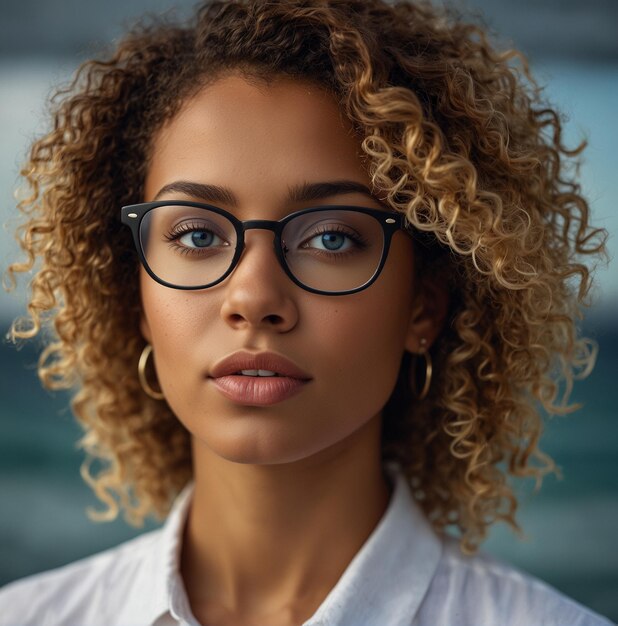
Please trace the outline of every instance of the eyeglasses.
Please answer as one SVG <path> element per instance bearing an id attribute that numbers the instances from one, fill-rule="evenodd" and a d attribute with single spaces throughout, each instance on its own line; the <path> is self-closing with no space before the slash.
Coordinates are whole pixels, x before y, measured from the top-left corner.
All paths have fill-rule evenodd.
<path id="1" fill-rule="evenodd" d="M 250 229 L 271 230 L 274 234 L 274 249 L 282 268 L 294 283 L 310 292 L 327 295 L 346 295 L 366 289 L 377 279 L 385 263 L 393 234 L 401 228 L 408 234 L 404 214 L 356 206 L 331 205 L 308 208 L 290 214 L 280 220 L 239 220 L 232 214 L 216 206 L 188 201 L 157 201 L 124 206 L 121 210 L 121 222 L 130 227 L 140 260 L 150 276 L 162 285 L 177 289 L 193 290 L 209 288 L 223 281 L 235 268 L 244 250 L 246 231 Z"/>

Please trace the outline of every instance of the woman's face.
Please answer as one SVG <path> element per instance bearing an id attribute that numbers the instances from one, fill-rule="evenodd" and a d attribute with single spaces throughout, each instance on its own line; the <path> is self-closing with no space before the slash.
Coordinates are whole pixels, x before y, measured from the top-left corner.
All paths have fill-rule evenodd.
<path id="1" fill-rule="evenodd" d="M 303 460 L 352 440 L 361 429 L 373 427 L 393 389 L 404 349 L 417 350 L 419 334 L 411 319 L 414 261 L 412 240 L 401 230 L 393 236 L 388 259 L 377 281 L 361 292 L 336 297 L 307 292 L 292 282 L 278 263 L 273 247 L 273 232 L 249 229 L 245 236 L 246 248 L 238 266 L 223 282 L 204 290 L 186 291 L 169 288 L 155 282 L 142 268 L 140 281 L 143 310 L 142 335 L 153 345 L 157 377 L 168 404 L 198 444 L 218 456 L 240 463 L 273 464 Z M 282 78 L 269 87 L 256 87 L 237 76 L 228 76 L 203 89 L 157 134 L 145 187 L 145 201 L 153 200 L 161 188 L 178 180 L 228 187 L 237 199 L 237 207 L 225 202 L 210 202 L 245 220 L 279 220 L 293 211 L 323 204 L 349 204 L 388 210 L 373 198 L 358 191 L 299 203 L 288 200 L 288 188 L 307 182 L 350 180 L 372 187 L 361 161 L 362 151 L 348 121 L 343 118 L 334 99 L 311 84 Z M 312 380 L 293 396 L 265 407 L 226 398 L 210 377 L 214 363 L 241 349 L 252 352 L 273 351 L 285 356 L 309 374 Z M 159 199 L 205 200 L 179 191 L 163 193 Z"/>

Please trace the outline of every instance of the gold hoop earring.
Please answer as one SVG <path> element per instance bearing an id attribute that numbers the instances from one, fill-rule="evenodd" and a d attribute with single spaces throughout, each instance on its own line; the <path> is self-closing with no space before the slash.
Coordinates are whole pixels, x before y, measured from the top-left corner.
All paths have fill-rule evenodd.
<path id="1" fill-rule="evenodd" d="M 432 362 L 430 354 L 426 348 L 426 339 L 422 338 L 420 341 L 423 350 L 420 354 L 424 355 L 425 361 L 425 374 L 423 388 L 419 394 L 416 382 L 417 376 L 416 367 L 418 356 L 415 356 L 410 371 L 410 384 L 413 392 L 419 401 L 423 399 L 427 396 L 430 387 L 433 369 Z"/>
<path id="2" fill-rule="evenodd" d="M 141 386 L 145 393 L 150 397 L 157 400 L 163 399 L 165 397 L 163 393 L 152 388 L 148 382 L 147 379 L 145 370 L 148 359 L 153 349 L 152 345 L 149 342 L 144 348 L 140 356 L 138 364 L 138 375 Z"/>

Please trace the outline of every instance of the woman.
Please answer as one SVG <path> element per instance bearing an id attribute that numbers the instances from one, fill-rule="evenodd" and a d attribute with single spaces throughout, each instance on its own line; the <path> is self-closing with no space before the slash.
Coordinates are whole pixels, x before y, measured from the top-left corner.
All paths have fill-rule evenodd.
<path id="1" fill-rule="evenodd" d="M 348 625 L 609 624 L 607 620 L 538 580 L 477 550 L 491 523 L 501 519 L 519 531 L 513 515 L 518 505 L 506 475 L 537 477 L 556 470 L 552 460 L 537 448 L 542 424 L 539 411 L 568 412 L 568 398 L 557 399 L 556 365 L 566 383 L 595 362 L 591 344 L 574 327 L 590 286 L 589 269 L 580 257 L 604 252 L 604 231 L 590 227 L 588 204 L 564 170 L 566 157 L 579 154 L 561 145 L 559 115 L 542 102 L 521 54 L 494 52 L 482 30 L 425 4 L 330 0 L 204 3 L 188 25 L 156 22 L 127 34 L 109 60 L 87 62 L 53 112 L 54 129 L 35 143 L 24 173 L 34 192 L 20 207 L 29 216 L 20 239 L 29 260 L 9 267 L 10 277 L 43 261 L 31 284 L 30 326 L 14 323 L 13 338 L 33 338 L 50 318 L 58 338 L 43 353 L 40 372 L 48 387 L 80 386 L 72 408 L 87 431 L 80 443 L 89 455 L 81 473 L 108 508 L 98 519 L 114 519 L 122 508 L 128 521 L 138 527 L 149 514 L 167 519 L 163 528 L 64 567 L 13 582 L 0 591 L 1 623 L 39 624 Z M 95 457 L 109 463 L 95 476 L 88 467 Z M 508 64 L 515 56 L 524 62 L 521 74 Z"/>

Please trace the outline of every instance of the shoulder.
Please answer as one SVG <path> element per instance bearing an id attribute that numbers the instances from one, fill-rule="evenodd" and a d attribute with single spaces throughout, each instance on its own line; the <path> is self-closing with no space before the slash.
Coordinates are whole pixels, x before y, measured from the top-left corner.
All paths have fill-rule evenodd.
<path id="1" fill-rule="evenodd" d="M 0 588 L 0 626 L 73 626 L 79 623 L 98 623 L 104 607 L 108 607 L 111 599 L 116 600 L 123 590 L 128 593 L 137 571 L 141 568 L 145 557 L 151 552 L 161 530 L 157 529 L 140 535 L 117 546 L 62 566 L 13 581 Z"/>
<path id="2" fill-rule="evenodd" d="M 579 603 L 543 581 L 515 567 L 481 551 L 470 557 L 462 554 L 459 548 L 458 540 L 452 537 L 445 537 L 442 560 L 437 567 L 431 587 L 419 612 L 419 624 L 440 623 L 456 623 L 462 626 L 480 626 L 500 624 L 509 626 L 613 626 L 611 621 Z"/>

